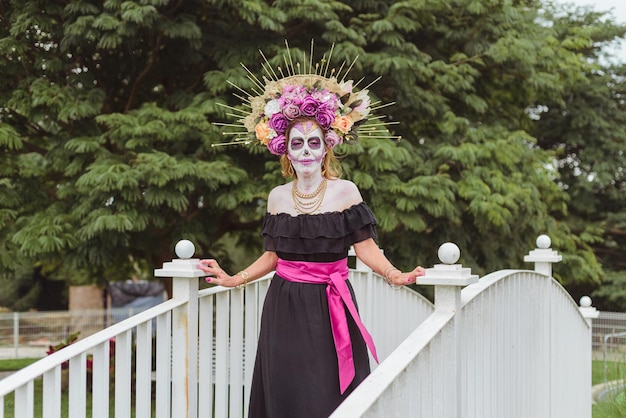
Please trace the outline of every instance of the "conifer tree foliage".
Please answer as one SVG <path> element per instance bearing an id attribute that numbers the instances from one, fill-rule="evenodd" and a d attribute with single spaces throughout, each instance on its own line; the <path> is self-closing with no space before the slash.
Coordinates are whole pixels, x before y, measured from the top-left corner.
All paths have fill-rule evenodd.
<path id="1" fill-rule="evenodd" d="M 7 272 L 21 264 L 40 266 L 46 275 L 98 283 L 151 274 L 152 269 L 171 257 L 177 239 L 192 239 L 201 257 L 217 257 L 226 269 L 245 267 L 229 243 L 246 253 L 260 253 L 259 232 L 269 189 L 282 182 L 276 158 L 257 146 L 216 146 L 228 140 L 214 123 L 234 120 L 220 103 L 240 107 L 233 84 L 249 91 L 253 87 L 240 63 L 262 76 L 260 49 L 272 64 L 280 66 L 286 38 L 294 55 L 309 50 L 312 38 L 320 55 L 334 45 L 333 62 L 358 60 L 349 75 L 365 84 L 383 77 L 369 88 L 381 102 L 396 102 L 387 112 L 401 141 L 364 139 L 354 146 L 342 146 L 344 176 L 357 184 L 379 220 L 380 243 L 399 266 L 432 265 L 439 245 L 450 240 L 461 246 L 462 262 L 479 274 L 503 267 L 529 267 L 521 262 L 539 233 L 548 233 L 567 261 L 556 271 L 564 282 L 598 280 L 601 271 L 588 244 L 564 222 L 569 196 L 559 185 L 553 148 L 541 148 L 532 132 L 534 112 L 542 103 L 564 97 L 567 87 L 585 79 L 585 62 L 578 54 L 592 39 L 584 30 L 561 37 L 545 21 L 540 1 L 427 0 L 422 2 L 306 0 L 249 1 L 93 0 L 14 0 L 0 3 L 0 212 L 1 268 Z"/>

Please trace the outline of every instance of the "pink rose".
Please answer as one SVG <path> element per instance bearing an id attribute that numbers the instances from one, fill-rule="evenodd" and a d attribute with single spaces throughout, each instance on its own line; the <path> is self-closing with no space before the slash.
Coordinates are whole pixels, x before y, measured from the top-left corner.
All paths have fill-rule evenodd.
<path id="1" fill-rule="evenodd" d="M 289 103 L 284 106 L 282 110 L 283 115 L 287 118 L 287 119 L 292 120 L 300 116 L 300 109 L 297 105 L 293 103 Z"/>
<path id="2" fill-rule="evenodd" d="M 316 99 L 311 96 L 307 96 L 303 101 L 300 107 L 300 111 L 303 116 L 315 116 L 317 109 L 320 104 Z"/>
<path id="3" fill-rule="evenodd" d="M 334 110 L 330 107 L 324 104 L 323 104 L 318 107 L 317 112 L 315 116 L 316 120 L 319 124 L 322 129 L 325 130 L 329 129 L 333 124 L 335 120 Z"/>
<path id="4" fill-rule="evenodd" d="M 304 98 L 305 97 L 307 92 L 305 87 L 301 85 L 285 85 L 283 89 L 282 94 L 284 95 L 289 94 L 294 96 L 298 96 L 302 98 Z"/>
<path id="5" fill-rule="evenodd" d="M 317 100 L 323 105 L 329 106 L 333 111 L 336 111 L 338 104 L 337 96 L 333 93 L 327 90 L 320 91 L 315 91 L 310 95 Z"/>
<path id="6" fill-rule="evenodd" d="M 292 103 L 299 106 L 305 98 L 307 94 L 306 88 L 302 86 L 290 86 L 288 85 L 283 88 L 282 94 L 280 98 L 281 106 L 285 106 L 287 104 Z"/>
<path id="7" fill-rule="evenodd" d="M 333 130 L 329 130 L 331 131 L 326 132 L 325 136 L 324 141 L 327 147 L 331 149 L 338 145 L 342 143 L 342 138 Z"/>
<path id="8" fill-rule="evenodd" d="M 289 121 L 281 112 L 273 114 L 269 120 L 269 126 L 275 131 L 279 134 L 284 134 L 287 128 Z"/>
<path id="9" fill-rule="evenodd" d="M 279 135 L 270 140 L 267 146 L 270 152 L 275 155 L 284 155 L 287 149 L 286 143 L 286 139 L 284 135 Z"/>

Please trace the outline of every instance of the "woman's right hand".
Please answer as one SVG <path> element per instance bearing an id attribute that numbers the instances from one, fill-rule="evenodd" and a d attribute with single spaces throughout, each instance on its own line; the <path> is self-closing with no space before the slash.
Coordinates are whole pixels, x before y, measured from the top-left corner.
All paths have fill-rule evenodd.
<path id="1" fill-rule="evenodd" d="M 198 268 L 209 275 L 209 277 L 204 278 L 207 283 L 218 285 L 225 287 L 235 287 L 243 283 L 243 278 L 238 274 L 233 276 L 229 275 L 223 270 L 221 268 L 216 260 L 212 259 L 204 259 L 199 261 Z"/>

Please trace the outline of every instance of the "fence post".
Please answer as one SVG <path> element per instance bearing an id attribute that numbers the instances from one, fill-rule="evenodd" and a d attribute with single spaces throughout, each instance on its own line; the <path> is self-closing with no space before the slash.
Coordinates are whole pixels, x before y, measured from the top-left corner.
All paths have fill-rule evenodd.
<path id="1" fill-rule="evenodd" d="M 600 313 L 596 308 L 592 306 L 592 299 L 588 296 L 584 296 L 580 298 L 579 304 L 580 304 L 579 310 L 585 319 L 589 326 L 590 330 L 590 335 L 591 337 L 592 324 L 594 319 L 598 318 Z"/>
<path id="2" fill-rule="evenodd" d="M 417 279 L 420 285 L 435 285 L 435 312 L 454 313 L 453 326 L 449 331 L 442 333 L 443 340 L 441 345 L 442 349 L 447 351 L 445 357 L 451 359 L 447 364 L 447 368 L 441 372 L 448 374 L 444 381 L 451 381 L 456 383 L 446 389 L 445 399 L 439 401 L 446 404 L 441 406 L 448 411 L 444 416 L 457 417 L 462 417 L 464 414 L 461 407 L 462 403 L 462 398 L 466 392 L 463 387 L 465 379 L 463 374 L 465 369 L 461 363 L 462 345 L 463 319 L 461 307 L 461 292 L 462 288 L 478 281 L 478 275 L 471 275 L 471 268 L 463 268 L 461 264 L 455 264 L 460 256 L 460 250 L 455 244 L 447 242 L 441 245 L 438 251 L 438 257 L 443 264 L 437 264 L 432 268 L 426 269 L 426 275 Z"/>
<path id="3" fill-rule="evenodd" d="M 198 336 L 198 278 L 207 275 L 196 267 L 198 259 L 191 258 L 196 250 L 193 243 L 187 240 L 181 240 L 176 245 L 175 251 L 179 258 L 163 264 L 163 268 L 154 270 L 155 277 L 173 277 L 173 299 L 184 300 L 188 303 L 173 311 L 172 326 L 172 345 L 171 349 L 172 385 L 172 417 L 178 417 L 197 418 L 198 412 L 197 366 Z"/>
<path id="4" fill-rule="evenodd" d="M 14 312 L 13 315 L 13 330 L 14 352 L 14 357 L 17 358 L 19 357 L 18 349 L 19 345 L 19 312 Z"/>
<path id="5" fill-rule="evenodd" d="M 592 299 L 588 296 L 584 296 L 580 298 L 579 304 L 580 304 L 579 310 L 587 323 L 589 327 L 588 340 L 588 353 L 587 357 L 578 367 L 582 368 L 585 376 L 585 380 L 590 388 L 590 392 L 589 396 L 591 397 L 592 377 L 593 346 L 593 319 L 599 318 L 599 312 L 596 308 L 592 306 Z M 592 416 L 592 405 L 590 401 L 589 405 L 589 409 L 584 416 Z"/>
<path id="6" fill-rule="evenodd" d="M 525 262 L 535 262 L 535 272 L 543 274 L 552 277 L 552 264 L 562 261 L 562 256 L 557 253 L 558 252 L 551 249 L 550 250 L 551 240 L 548 235 L 540 235 L 536 240 L 537 249 L 530 251 L 529 254 L 524 257 Z"/>

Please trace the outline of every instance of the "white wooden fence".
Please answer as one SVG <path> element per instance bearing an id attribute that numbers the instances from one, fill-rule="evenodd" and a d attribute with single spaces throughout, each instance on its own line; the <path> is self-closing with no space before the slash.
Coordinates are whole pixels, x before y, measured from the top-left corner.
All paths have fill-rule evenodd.
<path id="1" fill-rule="evenodd" d="M 361 386 L 336 410 L 332 417 L 464 417 L 591 416 L 591 356 L 590 327 L 565 291 L 544 271 L 553 260 L 545 262 L 547 248 L 533 260 L 539 272 L 511 271 L 496 272 L 479 280 L 445 254 L 439 258 L 449 263 L 435 266 L 421 282 L 435 285 L 436 307 L 411 289 L 393 290 L 359 262 L 349 275 L 357 296 L 362 319 L 376 341 L 381 363 Z M 271 276 L 250 283 L 245 289 L 226 289 L 218 287 L 197 291 L 202 272 L 195 268 L 196 259 L 179 258 L 154 271 L 158 277 L 174 277 L 172 299 L 77 342 L 0 381 L 0 417 L 103 418 L 113 415 L 117 418 L 245 417 L 262 305 Z M 194 251 L 178 251 L 179 257 L 191 257 Z M 587 308 L 590 317 L 594 308 Z"/>
<path id="2" fill-rule="evenodd" d="M 459 265 L 452 264 L 458 259 L 458 249 L 447 248 L 456 254 L 440 254 L 440 258 L 452 260 L 450 264 L 434 266 L 420 282 L 435 285 L 436 309 L 353 393 L 330 417 L 334 418 L 361 417 L 508 417 L 543 417 L 558 418 L 591 417 L 591 319 L 598 316 L 587 297 L 583 302 L 585 306 L 578 308 L 566 291 L 551 277 L 551 263 L 560 261 L 560 256 L 549 249 L 550 241 L 545 235 L 538 239 L 539 248 L 531 252 L 524 260 L 535 263 L 535 271 L 505 270 L 490 274 L 479 280 Z"/>

